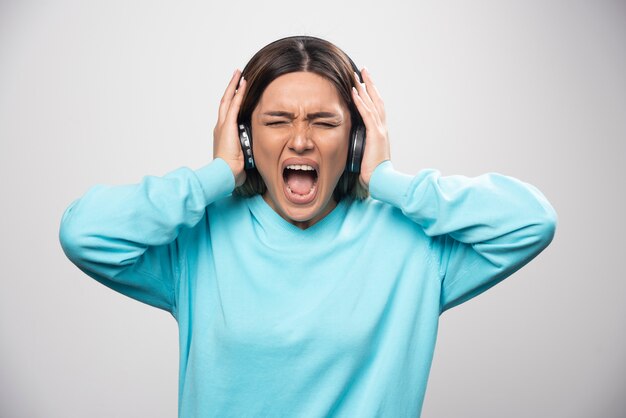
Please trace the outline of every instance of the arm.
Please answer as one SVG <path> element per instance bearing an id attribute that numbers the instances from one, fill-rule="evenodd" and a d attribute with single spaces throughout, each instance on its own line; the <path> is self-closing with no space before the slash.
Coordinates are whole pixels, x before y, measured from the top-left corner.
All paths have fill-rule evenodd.
<path id="1" fill-rule="evenodd" d="M 471 178 L 458 175 L 442 177 L 438 171 L 426 168 L 413 177 L 394 170 L 389 159 L 378 165 L 372 175 L 369 186 L 372 197 L 400 208 L 405 215 L 423 227 L 426 234 L 432 238 L 431 245 L 438 263 L 442 290 L 440 304 L 441 313 L 478 295 L 503 280 L 537 256 L 553 239 L 557 222 L 556 212 L 541 192 L 535 187 L 514 178 L 495 173 L 490 173 Z"/>
<path id="2" fill-rule="evenodd" d="M 205 214 L 205 208 L 214 201 L 231 193 L 235 185 L 233 173 L 224 160 L 217 158 L 210 163 L 196 170 L 181 167 L 161 177 L 147 175 L 137 184 L 115 186 L 97 185 L 92 187 L 81 197 L 73 201 L 62 215 L 59 232 L 59 240 L 65 254 L 78 268 L 99 282 L 121 293 L 148 304 L 174 313 L 176 308 L 175 292 L 179 271 L 179 248 L 177 238 L 181 228 L 195 226 Z"/>

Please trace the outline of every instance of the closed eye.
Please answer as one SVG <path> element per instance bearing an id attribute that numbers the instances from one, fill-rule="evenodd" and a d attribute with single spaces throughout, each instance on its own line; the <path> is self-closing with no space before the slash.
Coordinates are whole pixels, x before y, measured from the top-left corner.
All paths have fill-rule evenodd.
<path id="1" fill-rule="evenodd" d="M 328 123 L 318 123 L 318 125 L 320 125 L 328 127 L 335 127 L 339 125 L 336 125 Z M 277 122 L 272 122 L 265 124 L 268 126 L 280 124 L 287 123 L 283 121 L 279 121 Z"/>

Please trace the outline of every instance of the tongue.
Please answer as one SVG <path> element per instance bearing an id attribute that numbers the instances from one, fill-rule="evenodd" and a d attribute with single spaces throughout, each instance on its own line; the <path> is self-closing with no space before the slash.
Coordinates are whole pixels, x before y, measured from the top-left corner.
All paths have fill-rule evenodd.
<path id="1" fill-rule="evenodd" d="M 295 193 L 299 194 L 304 195 L 308 194 L 313 185 L 314 180 L 314 176 L 312 171 L 293 170 L 287 170 L 286 176 L 287 178 L 287 183 L 290 189 Z"/>

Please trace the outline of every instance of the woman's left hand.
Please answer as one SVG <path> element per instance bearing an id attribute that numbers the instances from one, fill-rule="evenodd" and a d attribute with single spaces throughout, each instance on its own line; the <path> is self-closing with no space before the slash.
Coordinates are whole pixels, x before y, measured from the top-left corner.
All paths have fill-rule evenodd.
<path id="1" fill-rule="evenodd" d="M 366 130 L 365 147 L 360 171 L 359 180 L 362 186 L 368 189 L 371 176 L 375 168 L 382 162 L 386 160 L 390 160 L 390 148 L 383 100 L 381 98 L 368 70 L 364 67 L 361 72 L 365 84 L 358 83 L 357 90 L 353 86 L 352 93 L 353 99 L 365 125 Z M 360 80 L 355 73 L 356 81 Z"/>

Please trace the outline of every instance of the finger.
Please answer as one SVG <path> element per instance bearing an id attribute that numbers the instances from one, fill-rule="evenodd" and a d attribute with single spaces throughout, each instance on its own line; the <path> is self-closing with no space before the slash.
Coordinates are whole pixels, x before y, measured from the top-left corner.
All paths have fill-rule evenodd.
<path id="1" fill-rule="evenodd" d="M 237 118 L 239 111 L 245 92 L 247 85 L 247 81 L 242 77 L 239 87 L 236 91 L 232 101 L 230 102 L 230 106 L 228 109 L 226 116 L 226 120 L 229 124 L 233 123 L 237 124 Z"/>
<path id="2" fill-rule="evenodd" d="M 377 88 L 372 79 L 371 74 L 365 66 L 362 72 L 361 72 L 364 76 L 364 80 L 366 85 L 367 91 L 379 114 L 382 121 L 386 120 L 385 119 L 385 114 L 384 103 Z"/>
<path id="3" fill-rule="evenodd" d="M 352 90 L 353 99 L 366 126 L 366 129 L 371 130 L 374 128 L 374 124 L 378 123 L 378 118 L 377 113 L 374 108 L 370 108 L 360 95 L 355 87 L 353 87 Z"/>
<path id="4" fill-rule="evenodd" d="M 367 105 L 370 108 L 375 108 L 375 106 L 366 89 L 366 87 L 365 83 L 362 83 L 358 82 L 357 84 L 357 88 L 359 95 Z M 355 71 L 355 76 L 357 80 L 359 80 L 356 72 Z"/>
<path id="5" fill-rule="evenodd" d="M 241 79 L 241 73 L 239 69 L 236 69 L 232 76 L 230 81 L 228 85 L 220 102 L 219 113 L 218 119 L 220 124 L 222 124 L 226 118 L 234 96 L 235 95 L 237 86 Z"/>
<path id="6" fill-rule="evenodd" d="M 220 102 L 218 119 L 220 124 L 223 123 L 231 103 L 233 97 L 235 93 L 235 91 L 239 78 L 240 73 L 239 69 L 236 69 L 232 76 L 230 81 L 224 93 Z"/>

